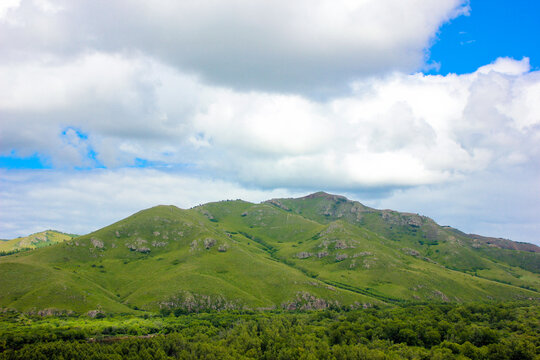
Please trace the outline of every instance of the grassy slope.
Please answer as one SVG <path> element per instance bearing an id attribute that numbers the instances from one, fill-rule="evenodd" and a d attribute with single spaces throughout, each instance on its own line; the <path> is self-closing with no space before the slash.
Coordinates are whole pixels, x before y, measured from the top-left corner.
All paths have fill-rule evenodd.
<path id="1" fill-rule="evenodd" d="M 53 244 L 70 240 L 77 236 L 72 234 L 67 234 L 53 230 L 45 230 L 47 231 L 40 232 L 27 236 L 5 241 L 0 241 L 0 252 L 2 251 L 6 252 L 11 251 L 22 249 L 33 249 L 48 246 Z"/>
<path id="2" fill-rule="evenodd" d="M 392 241 L 378 235 L 364 228 L 353 225 L 342 215 L 338 221 L 329 222 L 329 217 L 310 216 L 318 221 L 329 223 L 325 226 L 298 215 L 287 206 L 269 203 L 241 208 L 235 211 L 220 209 L 220 202 L 203 206 L 201 212 L 212 217 L 215 221 L 231 228 L 238 229 L 263 243 L 272 250 L 275 257 L 329 284 L 361 292 L 384 301 L 397 302 L 405 300 L 452 300 L 463 301 L 487 299 L 493 297 L 508 299 L 517 296 L 530 297 L 536 294 L 446 268 L 420 256 L 414 256 L 407 254 L 408 248 L 402 248 Z M 313 209 L 305 207 L 299 213 L 307 217 Z M 530 280 L 538 280 L 536 275 L 528 273 Z M 347 255 L 346 259 L 339 261 L 338 255 Z"/>
<path id="3" fill-rule="evenodd" d="M 468 237 L 436 224 L 432 219 L 414 214 L 408 214 L 385 210 L 379 210 L 368 208 L 357 202 L 349 201 L 343 197 L 322 193 L 318 193 L 304 198 L 296 199 L 278 199 L 273 201 L 273 205 L 323 223 L 327 223 L 340 219 L 363 229 L 368 229 L 386 239 L 391 239 L 393 249 L 412 249 L 420 254 L 416 257 L 420 259 L 426 258 L 449 269 L 517 286 L 540 290 L 540 279 L 538 275 L 538 266 L 540 259 L 539 253 L 500 249 L 476 244 Z"/>
<path id="4" fill-rule="evenodd" d="M 0 288 L 7 289 L 0 294 L 0 306 L 24 310 L 54 307 L 82 312 L 98 308 L 113 312 L 135 312 L 136 308 L 156 311 L 165 302 L 173 302 L 194 294 L 208 295 L 213 302 L 223 298 L 229 302 L 254 308 L 267 308 L 293 301 L 300 291 L 341 304 L 416 301 L 467 301 L 474 300 L 538 298 L 538 292 L 517 287 L 540 288 L 539 275 L 518 267 L 486 253 L 497 249 L 474 248 L 460 235 L 440 227 L 431 220 L 417 215 L 375 210 L 336 196 L 318 194 L 303 199 L 282 199 L 260 204 L 253 204 L 242 201 L 227 201 L 211 203 L 186 211 L 172 206 L 160 206 L 145 210 L 93 233 L 59 244 L 34 251 L 0 258 Z"/>
<path id="5" fill-rule="evenodd" d="M 14 289 L 14 296 L 0 295 L 0 305 L 24 309 L 42 306 L 24 300 L 31 290 L 34 297 L 38 296 L 58 308 L 70 308 L 77 311 L 85 311 L 99 307 L 110 311 L 127 312 L 134 307 L 151 310 L 159 310 L 160 303 L 186 293 L 210 295 L 216 298 L 222 296 L 231 301 L 254 308 L 276 306 L 294 299 L 299 291 L 308 292 L 320 298 L 336 300 L 342 303 L 371 302 L 375 300 L 354 292 L 329 289 L 328 285 L 308 277 L 300 271 L 272 259 L 261 245 L 239 234 L 227 234 L 219 225 L 197 211 L 187 211 L 172 207 L 161 206 L 140 212 L 126 219 L 93 233 L 78 238 L 68 243 L 50 247 L 36 252 L 13 255 L 0 260 L 0 272 L 6 271 L 31 280 L 22 287 L 18 286 L 16 280 L 7 280 L 10 276 L 1 276 L 0 288 Z M 64 284 L 68 292 L 73 292 L 74 306 L 68 307 L 50 295 L 57 284 Z M 151 248 L 149 253 L 128 250 L 128 244 Z M 215 239 L 215 244 L 208 249 L 203 245 L 206 239 Z M 227 246 L 225 253 L 218 251 L 219 246 Z M 79 301 L 84 295 L 88 301 L 83 303 Z"/>

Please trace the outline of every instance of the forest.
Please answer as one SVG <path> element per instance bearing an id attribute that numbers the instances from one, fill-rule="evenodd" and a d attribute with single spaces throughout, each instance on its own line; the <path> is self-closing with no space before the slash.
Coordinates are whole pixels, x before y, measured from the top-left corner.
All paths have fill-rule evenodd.
<path id="1" fill-rule="evenodd" d="M 540 308 L 536 302 L 494 303 L 444 304 L 419 304 L 397 307 L 379 306 L 353 310 L 341 309 L 317 311 L 229 311 L 185 314 L 180 311 L 163 311 L 159 314 L 125 315 L 106 315 L 98 313 L 94 319 L 87 316 L 47 316 L 4 310 L 0 313 L 0 359 L 408 359 L 540 359 Z"/>

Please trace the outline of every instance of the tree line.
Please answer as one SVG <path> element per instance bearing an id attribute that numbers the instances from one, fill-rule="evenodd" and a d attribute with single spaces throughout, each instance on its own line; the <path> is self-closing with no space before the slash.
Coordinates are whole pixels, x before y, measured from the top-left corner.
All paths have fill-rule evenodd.
<path id="1" fill-rule="evenodd" d="M 540 359 L 540 309 L 537 303 L 491 303 L 487 304 L 433 304 L 363 309 L 350 311 L 334 310 L 303 312 L 248 312 L 234 311 L 174 316 L 174 311 L 166 316 L 153 315 L 141 317 L 117 316 L 94 319 L 83 317 L 57 317 L 43 318 L 11 312 L 0 314 L 0 359 L 341 359 Z"/>

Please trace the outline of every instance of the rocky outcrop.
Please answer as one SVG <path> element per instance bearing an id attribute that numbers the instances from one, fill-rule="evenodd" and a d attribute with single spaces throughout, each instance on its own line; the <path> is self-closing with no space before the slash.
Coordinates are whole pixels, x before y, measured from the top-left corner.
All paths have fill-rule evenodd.
<path id="1" fill-rule="evenodd" d="M 298 292 L 295 299 L 288 302 L 283 303 L 281 306 L 282 308 L 290 311 L 299 310 L 321 310 L 329 308 L 337 308 L 340 306 L 338 301 L 334 301 L 322 299 L 315 296 L 309 293 L 305 292 Z"/>
<path id="2" fill-rule="evenodd" d="M 540 253 L 540 249 L 537 245 L 526 243 L 516 242 L 511 240 L 500 238 L 486 237 L 474 234 L 465 234 L 472 239 L 472 247 L 479 248 L 485 246 L 503 249 L 524 251 Z"/>
<path id="3" fill-rule="evenodd" d="M 348 255 L 346 254 L 336 254 L 335 260 L 336 259 L 338 261 L 342 261 L 348 258 Z"/>
<path id="4" fill-rule="evenodd" d="M 435 296 L 436 297 L 440 299 L 445 302 L 449 302 L 450 300 L 445 294 L 438 290 L 434 290 L 433 293 Z"/>
<path id="5" fill-rule="evenodd" d="M 372 254 L 374 253 L 367 251 L 362 252 L 353 254 L 353 258 L 368 256 L 374 255 Z"/>
<path id="6" fill-rule="evenodd" d="M 153 247 L 163 247 L 167 245 L 169 243 L 162 241 L 153 241 L 152 244 Z"/>
<path id="7" fill-rule="evenodd" d="M 213 295 L 195 294 L 187 292 L 182 292 L 166 301 L 159 303 L 160 309 L 167 309 L 181 313 L 194 313 L 214 311 L 239 310 L 244 309 L 244 306 L 238 301 L 231 301 L 220 295 Z"/>
<path id="8" fill-rule="evenodd" d="M 100 318 L 105 316 L 105 313 L 101 310 L 95 309 L 97 310 L 91 310 L 87 312 L 87 316 L 91 318 Z"/>
<path id="9" fill-rule="evenodd" d="M 301 252 L 297 254 L 296 253 L 296 257 L 300 259 L 303 259 L 311 257 L 314 254 L 307 252 Z"/>
<path id="10" fill-rule="evenodd" d="M 193 240 L 190 245 L 190 252 L 194 252 L 194 251 L 198 250 L 198 240 Z"/>
<path id="11" fill-rule="evenodd" d="M 423 225 L 423 220 L 428 218 L 416 214 L 408 213 L 400 213 L 395 211 L 387 210 L 382 210 L 381 215 L 382 219 L 387 223 L 391 225 L 402 226 L 408 226 L 417 228 Z"/>
<path id="12" fill-rule="evenodd" d="M 102 249 L 104 248 L 104 244 L 103 241 L 97 239 L 92 237 L 90 240 L 91 244 L 95 247 L 94 248 Z"/>
<path id="13" fill-rule="evenodd" d="M 224 244 L 220 245 L 218 248 L 218 252 L 226 252 L 228 250 L 228 246 Z"/>
<path id="14" fill-rule="evenodd" d="M 291 209 L 285 205 L 280 201 L 277 199 L 273 199 L 266 201 L 266 202 L 273 205 L 286 211 L 291 211 Z"/>
<path id="15" fill-rule="evenodd" d="M 141 238 L 137 238 L 133 243 L 128 243 L 127 242 L 126 247 L 132 251 L 134 251 L 142 253 L 148 253 L 152 250 L 145 245 L 149 242 L 148 241 Z"/>
<path id="16" fill-rule="evenodd" d="M 207 217 L 210 221 L 216 221 L 216 220 L 212 214 L 207 210 L 206 209 L 202 209 L 201 211 L 200 209 L 201 214 L 202 214 Z"/>
<path id="17" fill-rule="evenodd" d="M 355 248 L 355 246 L 351 243 L 347 243 L 346 241 L 340 240 L 336 240 L 334 247 L 336 249 L 342 249 Z"/>
<path id="18" fill-rule="evenodd" d="M 212 238 L 206 238 L 205 240 L 204 238 L 203 244 L 205 248 L 207 250 L 211 248 L 217 244 L 217 240 L 216 240 Z"/>
<path id="19" fill-rule="evenodd" d="M 417 251 L 413 249 L 407 248 L 402 248 L 401 250 L 406 254 L 411 256 L 418 257 L 420 256 L 420 253 Z"/>

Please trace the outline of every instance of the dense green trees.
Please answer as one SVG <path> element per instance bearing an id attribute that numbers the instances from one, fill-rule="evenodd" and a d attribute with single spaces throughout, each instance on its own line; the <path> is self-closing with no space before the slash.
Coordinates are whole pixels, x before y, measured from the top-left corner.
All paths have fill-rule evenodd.
<path id="1" fill-rule="evenodd" d="M 6 312 L 1 315 L 0 328 L 0 359 L 278 359 L 526 359 L 540 359 L 540 308 L 535 304 L 477 304 L 457 305 L 435 304 L 403 307 L 346 311 L 285 312 L 281 313 L 259 312 L 221 312 L 175 316 L 173 311 L 168 316 L 140 317 L 121 317 L 98 319 L 58 317 L 42 318 Z"/>

